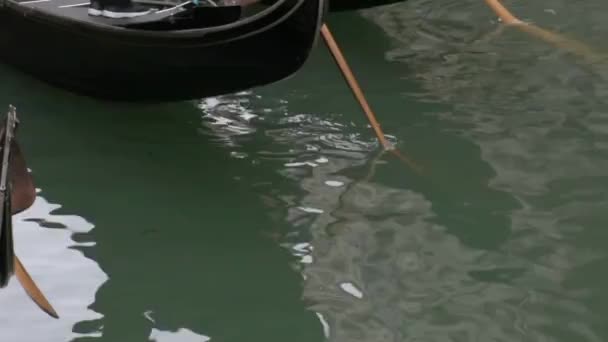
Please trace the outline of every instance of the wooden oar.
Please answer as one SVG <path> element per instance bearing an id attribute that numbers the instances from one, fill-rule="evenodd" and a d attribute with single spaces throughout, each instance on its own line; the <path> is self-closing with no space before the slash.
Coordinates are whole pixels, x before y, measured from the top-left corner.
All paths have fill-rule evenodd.
<path id="1" fill-rule="evenodd" d="M 43 311 L 49 315 L 54 318 L 59 318 L 58 314 L 35 283 L 17 256 L 15 254 L 15 274 L 17 278 L 26 292 L 30 297 Z"/>
<path id="2" fill-rule="evenodd" d="M 390 144 L 386 138 L 375 115 L 367 101 L 355 77 L 339 47 L 331 32 L 326 24 L 322 24 L 321 31 L 323 37 L 325 41 L 349 86 L 366 115 L 369 122 L 374 130 L 375 134 L 385 150 L 390 152 L 399 158 L 400 160 L 419 173 L 421 173 L 422 168 L 416 163 L 405 156 L 397 149 Z"/>
<path id="3" fill-rule="evenodd" d="M 514 26 L 525 32 L 563 49 L 581 56 L 587 58 L 589 62 L 595 62 L 608 57 L 604 54 L 599 54 L 587 45 L 575 40 L 571 39 L 550 31 L 543 29 L 532 24 L 526 23 L 519 19 L 514 15 L 498 0 L 483 0 L 506 25 Z"/>
<path id="4" fill-rule="evenodd" d="M 2 270 L 1 278 L 6 281 L 14 273 L 22 286 L 31 299 L 45 312 L 55 318 L 59 318 L 58 314 L 37 286 L 13 250 L 12 223 L 12 216 L 30 207 L 35 201 L 36 193 L 33 181 L 18 143 L 14 138 L 14 132 L 18 123 L 15 108 L 11 106 L 6 123 L 2 130 L 4 141 L 2 148 L 2 163 L 0 177 L 0 186 L 2 206 L 2 214 L 0 218 L 0 236 L 4 239 L 0 255 L 3 259 L 1 264 L 9 266 Z"/>
<path id="5" fill-rule="evenodd" d="M 323 24 L 321 31 L 324 39 L 348 84 L 355 96 L 366 115 L 368 120 L 373 128 L 378 139 L 384 148 L 384 149 L 389 150 L 393 148 L 386 138 L 379 124 L 356 79 L 332 34 L 326 24 Z"/>
<path id="6" fill-rule="evenodd" d="M 28 172 L 25 160 L 18 142 L 14 140 L 10 169 L 12 188 L 11 198 L 12 212 L 13 215 L 22 211 L 30 207 L 34 203 L 36 196 L 36 192 L 31 174 Z M 15 275 L 26 292 L 35 303 L 46 313 L 55 318 L 59 318 L 58 314 L 31 277 L 17 256 L 15 254 L 14 263 Z"/>

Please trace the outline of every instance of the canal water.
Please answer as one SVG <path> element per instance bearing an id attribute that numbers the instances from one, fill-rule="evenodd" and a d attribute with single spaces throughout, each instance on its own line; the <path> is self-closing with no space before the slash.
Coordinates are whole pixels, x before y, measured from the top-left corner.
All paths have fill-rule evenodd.
<path id="1" fill-rule="evenodd" d="M 608 197 L 608 61 L 591 62 L 512 28 L 502 28 L 482 1 L 414 0 L 367 11 L 332 16 L 329 24 L 362 85 L 390 141 L 405 158 L 380 152 L 380 146 L 322 43 L 302 71 L 290 79 L 251 91 L 194 101 L 156 105 L 112 104 L 71 95 L 1 66 L 0 105 L 16 104 L 21 122 L 18 135 L 39 191 L 35 206 L 15 217 L 15 250 L 62 318 L 56 321 L 38 310 L 14 279 L 0 294 L 0 342 L 112 341 L 202 342 L 207 341 L 366 341 L 608 341 L 607 247 Z M 581 41 L 600 52 L 606 51 L 608 5 L 599 1 L 573 2 L 549 0 L 542 3 L 506 2 L 521 18 Z"/>

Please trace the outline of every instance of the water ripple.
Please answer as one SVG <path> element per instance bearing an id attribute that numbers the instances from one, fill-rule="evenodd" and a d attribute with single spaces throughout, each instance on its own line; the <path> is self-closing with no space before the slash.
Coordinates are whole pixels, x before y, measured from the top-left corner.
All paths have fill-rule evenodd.
<path id="1" fill-rule="evenodd" d="M 598 308 L 594 302 L 603 297 L 602 285 L 594 284 L 593 277 L 608 264 L 608 256 L 603 245 L 592 240 L 608 238 L 602 229 L 605 216 L 602 212 L 608 198 L 608 191 L 603 187 L 608 159 L 605 149 L 607 137 L 605 128 L 608 106 L 605 95 L 608 89 L 608 64 L 590 65 L 547 44 L 539 43 L 519 32 L 497 26 L 492 14 L 482 3 L 441 1 L 452 6 L 450 10 L 437 4 L 423 17 L 415 15 L 430 7 L 427 1 L 415 1 L 383 11 L 368 11 L 365 15 L 383 29 L 394 41 L 394 48 L 386 53 L 389 60 L 410 64 L 417 72 L 405 76 L 417 80 L 422 88 L 412 95 L 448 105 L 451 110 L 436 114 L 444 129 L 457 134 L 479 147 L 481 159 L 489 165 L 495 174 L 487 185 L 513 198 L 520 204 L 508 215 L 510 236 L 497 250 L 472 263 L 475 267 L 469 273 L 481 288 L 458 302 L 476 309 L 462 312 L 457 330 L 438 330 L 438 338 L 457 339 L 460 330 L 468 332 L 467 340 L 485 340 L 494 339 L 536 341 L 555 340 L 602 341 L 608 336 L 600 323 L 606 308 Z M 509 3 L 515 13 L 542 26 L 565 31 L 593 45 L 601 31 L 605 35 L 608 28 L 599 17 L 588 13 L 608 13 L 608 7 L 598 2 L 574 3 L 554 0 L 547 3 Z M 446 301 L 436 313 L 407 323 L 427 325 L 430 319 L 439 319 L 451 305 Z M 461 11 L 469 13 L 468 17 L 460 15 Z M 439 19 L 446 25 L 435 25 Z"/>
<path id="2" fill-rule="evenodd" d="M 448 201 L 412 181 L 411 188 L 387 185 L 400 183 L 385 174 L 399 174 L 394 163 L 378 164 L 371 159 L 377 142 L 361 138 L 361 128 L 352 126 L 337 116 L 296 112 L 288 100 L 245 96 L 258 109 L 247 133 L 256 135 L 256 146 L 238 151 L 271 165 L 273 170 L 292 181 L 291 187 L 280 187 L 266 181 L 268 210 L 290 227 L 280 240 L 295 255 L 304 283 L 303 298 L 317 315 L 329 341 L 601 341 L 607 339 L 603 270 L 608 266 L 604 209 L 608 202 L 605 171 L 608 166 L 608 66 L 591 65 L 517 31 L 501 27 L 491 11 L 480 1 L 413 0 L 361 13 L 389 36 L 391 45 L 385 59 L 408 66 L 399 77 L 420 87 L 406 90 L 411 99 L 441 104 L 442 110 L 427 111 L 436 121 L 437 136 L 461 139 L 479 152 L 475 161 L 492 170 L 480 194 L 471 188 L 452 195 L 483 202 L 479 209 L 466 211 L 463 205 L 445 209 Z M 575 3 L 556 0 L 540 3 L 508 3 L 519 16 L 550 28 L 566 31 L 600 48 L 608 28 L 604 23 L 608 7 L 598 2 Z M 483 230 L 499 236 L 491 249 L 469 243 L 465 235 L 482 235 Z M 239 116 L 240 108 L 226 107 L 229 117 Z M 496 194 L 500 201 L 486 201 L 485 190 Z M 385 175 L 374 179 L 373 164 Z M 448 147 L 443 156 L 449 160 L 452 152 Z M 461 165 L 447 165 L 457 170 Z"/>

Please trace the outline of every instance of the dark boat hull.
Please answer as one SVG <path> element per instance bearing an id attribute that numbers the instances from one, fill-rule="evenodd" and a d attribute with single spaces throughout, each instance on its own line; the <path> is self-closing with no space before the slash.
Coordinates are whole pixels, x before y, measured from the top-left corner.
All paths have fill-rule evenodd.
<path id="1" fill-rule="evenodd" d="M 357 10 L 369 8 L 391 4 L 405 1 L 407 0 L 330 0 L 330 12 L 337 12 Z"/>
<path id="2" fill-rule="evenodd" d="M 285 20 L 270 28 L 266 27 L 257 33 L 252 27 L 241 27 L 237 30 L 196 35 L 196 29 L 174 35 L 160 31 L 136 31 L 63 20 L 59 17 L 33 11 L 27 12 L 21 6 L 9 3 L 0 7 L 0 60 L 50 84 L 78 94 L 109 100 L 126 101 L 173 101 L 207 97 L 240 91 L 276 82 L 290 76 L 299 70 L 307 59 L 316 40 L 325 12 L 324 0 L 306 0 Z"/>

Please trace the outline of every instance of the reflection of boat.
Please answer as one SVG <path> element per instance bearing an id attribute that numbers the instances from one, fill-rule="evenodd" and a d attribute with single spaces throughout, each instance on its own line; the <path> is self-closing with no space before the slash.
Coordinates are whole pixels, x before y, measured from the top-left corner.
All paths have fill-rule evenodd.
<path id="1" fill-rule="evenodd" d="M 81 0 L 0 0 L 0 59 L 50 84 L 81 94 L 100 98 L 127 101 L 169 101 L 205 97 L 234 92 L 279 81 L 295 73 L 305 62 L 315 41 L 326 10 L 326 0 L 276 0 L 259 2 L 245 6 L 222 6 L 194 5 L 192 0 L 180 3 L 168 1 L 136 0 L 151 6 L 161 6 L 155 14 L 129 19 L 111 19 L 87 16 L 88 2 Z"/>
<path id="2" fill-rule="evenodd" d="M 399 2 L 403 2 L 407 0 L 330 0 L 330 11 L 334 12 L 343 11 L 363 9 L 391 4 Z"/>

